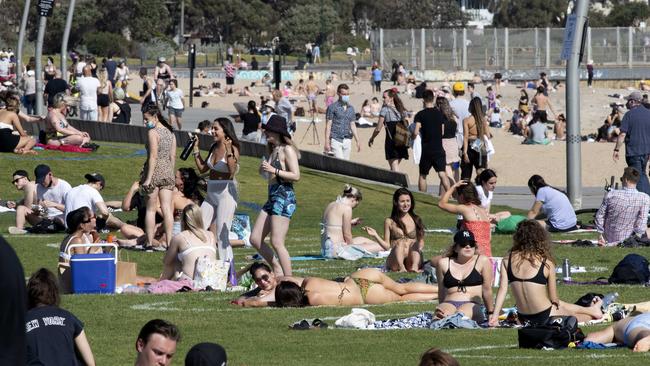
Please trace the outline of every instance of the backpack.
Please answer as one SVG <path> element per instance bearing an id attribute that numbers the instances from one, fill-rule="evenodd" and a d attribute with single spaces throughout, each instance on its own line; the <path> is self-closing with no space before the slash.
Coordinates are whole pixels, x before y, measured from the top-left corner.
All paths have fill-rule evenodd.
<path id="1" fill-rule="evenodd" d="M 646 284 L 650 279 L 650 269 L 648 268 L 649 264 L 648 260 L 643 256 L 636 254 L 628 254 L 617 264 L 609 278 L 609 283 L 614 284 Z"/>
<path id="2" fill-rule="evenodd" d="M 571 316 L 552 316 L 543 324 L 536 324 L 528 325 L 518 330 L 518 342 L 520 348 L 532 348 L 536 349 L 549 348 L 558 349 L 567 348 L 570 342 L 582 341 L 585 337 L 578 325 L 577 317 Z"/>

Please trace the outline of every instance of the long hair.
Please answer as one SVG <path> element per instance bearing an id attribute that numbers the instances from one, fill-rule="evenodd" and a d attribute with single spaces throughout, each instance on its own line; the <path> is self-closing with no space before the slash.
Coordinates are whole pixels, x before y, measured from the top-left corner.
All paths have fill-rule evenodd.
<path id="1" fill-rule="evenodd" d="M 158 121 L 170 131 L 173 132 L 173 128 L 171 124 L 165 119 L 157 105 L 153 103 L 149 103 L 144 111 L 144 113 L 154 116 L 158 119 Z"/>
<path id="2" fill-rule="evenodd" d="M 309 305 L 308 299 L 304 292 L 300 286 L 293 282 L 287 281 L 282 281 L 276 286 L 275 291 L 275 305 L 278 307 L 303 307 Z"/>
<path id="3" fill-rule="evenodd" d="M 510 253 L 518 253 L 522 260 L 516 264 L 518 268 L 524 260 L 529 262 L 534 267 L 536 259 L 540 261 L 547 259 L 546 266 L 551 266 L 547 261 L 555 262 L 551 251 L 551 245 L 548 231 L 535 220 L 524 220 L 517 225 L 517 229 L 513 237 L 513 244 Z"/>
<path id="4" fill-rule="evenodd" d="M 27 285 L 28 309 L 32 309 L 38 306 L 59 306 L 60 300 L 60 293 L 57 279 L 51 271 L 45 268 L 40 268 L 31 275 Z"/>
<path id="5" fill-rule="evenodd" d="M 255 115 L 259 114 L 257 108 L 256 103 L 254 100 L 250 100 L 247 105 L 247 107 L 248 111 L 254 113 Z"/>
<path id="6" fill-rule="evenodd" d="M 183 167 L 178 169 L 180 175 L 183 182 L 183 195 L 187 198 L 199 204 L 202 203 L 204 198 L 201 193 L 199 189 L 201 186 L 202 177 L 201 179 L 193 168 Z"/>
<path id="7" fill-rule="evenodd" d="M 108 73 L 106 69 L 105 68 L 101 68 L 98 74 L 98 79 L 100 82 L 100 88 L 102 89 L 106 87 L 107 86 L 108 78 Z"/>
<path id="8" fill-rule="evenodd" d="M 481 100 L 479 97 L 475 97 L 470 101 L 469 112 L 474 118 L 477 129 L 477 135 L 480 140 L 484 136 L 486 132 L 484 129 L 485 114 L 484 114 Z"/>
<path id="9" fill-rule="evenodd" d="M 20 110 L 20 102 L 17 100 L 13 98 L 7 98 L 7 99 L 5 102 L 6 106 L 6 110 L 9 111 L 16 113 L 18 113 Z"/>
<path id="10" fill-rule="evenodd" d="M 410 215 L 414 222 L 416 227 L 416 240 L 418 241 L 424 237 L 424 225 L 421 219 L 415 212 L 415 202 L 414 197 L 410 190 L 403 188 L 399 188 L 394 192 L 393 197 L 393 204 L 391 214 L 391 219 L 400 229 L 405 236 L 407 233 L 406 228 L 400 217 L 399 202 L 399 197 L 403 195 L 408 195 L 411 200 L 411 206 L 407 214 Z"/>
<path id="11" fill-rule="evenodd" d="M 195 204 L 188 204 L 183 210 L 181 221 L 181 225 L 184 230 L 188 230 L 190 231 L 203 242 L 207 242 L 207 238 L 204 232 L 203 227 L 204 227 L 202 217 L 201 211 L 199 206 Z"/>
<path id="12" fill-rule="evenodd" d="M 534 174 L 536 175 L 531 176 L 528 181 L 528 186 L 531 191 L 536 196 L 539 190 L 540 189 L 544 187 L 549 187 L 554 189 L 566 195 L 568 194 L 564 191 L 548 184 L 545 181 L 540 175 Z"/>
<path id="13" fill-rule="evenodd" d="M 400 98 L 399 98 L 397 89 L 389 89 L 384 92 L 390 97 L 393 99 L 393 103 L 395 107 L 395 109 L 402 115 L 402 119 L 405 111 L 405 108 L 403 103 Z"/>
<path id="14" fill-rule="evenodd" d="M 476 176 L 475 181 L 476 186 L 481 186 L 492 178 L 497 176 L 494 170 L 487 168 L 489 169 L 484 169 L 480 174 Z"/>
<path id="15" fill-rule="evenodd" d="M 479 206 L 481 205 L 481 201 L 478 195 L 478 192 L 475 185 L 469 181 L 466 185 L 460 186 L 457 190 L 459 203 L 464 204 L 473 204 Z"/>
<path id="16" fill-rule="evenodd" d="M 456 121 L 455 117 L 457 117 L 450 106 L 449 102 L 446 98 L 442 98 L 438 97 L 440 98 L 436 98 L 436 105 L 449 122 L 454 122 Z"/>
<path id="17" fill-rule="evenodd" d="M 70 212 L 68 214 L 66 217 L 67 231 L 70 234 L 74 233 L 75 231 L 79 229 L 80 225 L 86 221 L 88 216 L 91 216 L 92 212 L 88 207 L 84 206 Z"/>
<path id="18" fill-rule="evenodd" d="M 238 139 L 232 123 L 230 119 L 224 117 L 220 117 L 216 119 L 215 118 L 214 123 L 218 123 L 224 131 L 225 136 L 229 138 L 232 142 L 232 145 L 236 147 L 240 151 L 240 143 Z"/>

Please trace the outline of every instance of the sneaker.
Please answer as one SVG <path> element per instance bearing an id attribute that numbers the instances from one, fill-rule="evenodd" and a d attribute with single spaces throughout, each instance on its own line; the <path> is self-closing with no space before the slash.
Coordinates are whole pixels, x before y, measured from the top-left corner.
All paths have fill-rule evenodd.
<path id="1" fill-rule="evenodd" d="M 24 229 L 20 229 L 14 226 L 12 226 L 8 228 L 9 233 L 13 235 L 22 235 L 27 233 L 28 232 Z"/>

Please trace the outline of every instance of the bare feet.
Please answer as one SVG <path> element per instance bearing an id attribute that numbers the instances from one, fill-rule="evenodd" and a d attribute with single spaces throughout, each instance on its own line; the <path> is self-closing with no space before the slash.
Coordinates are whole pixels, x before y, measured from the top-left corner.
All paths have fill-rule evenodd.
<path id="1" fill-rule="evenodd" d="M 637 341 L 633 349 L 633 352 L 648 352 L 650 349 L 650 336 L 647 336 Z"/>

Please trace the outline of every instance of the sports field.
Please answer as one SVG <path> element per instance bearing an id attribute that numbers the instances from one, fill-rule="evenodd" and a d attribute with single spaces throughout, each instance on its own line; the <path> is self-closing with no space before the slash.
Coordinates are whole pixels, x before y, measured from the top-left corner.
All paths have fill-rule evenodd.
<path id="1" fill-rule="evenodd" d="M 183 333 L 174 364 L 181 365 L 186 353 L 193 344 L 206 341 L 221 343 L 226 348 L 231 365 L 416 365 L 422 352 L 434 346 L 451 353 L 464 365 L 559 365 L 596 364 L 647 365 L 650 361 L 649 354 L 634 354 L 626 349 L 586 351 L 573 350 L 557 351 L 521 350 L 517 348 L 517 331 L 512 329 L 466 330 L 444 330 L 358 331 L 338 329 L 299 331 L 289 330 L 287 325 L 304 318 L 319 318 L 332 325 L 337 318 L 350 313 L 350 307 L 317 307 L 301 309 L 243 309 L 228 304 L 237 294 L 212 292 L 168 295 L 66 295 L 61 305 L 82 320 L 98 365 L 131 365 L 135 358 L 134 342 L 140 327 L 151 318 L 162 318 L 177 324 Z M 144 159 L 143 146 L 97 142 L 102 146 L 96 154 L 80 154 L 41 152 L 37 157 L 23 157 L 7 154 L 0 155 L 0 199 L 18 199 L 22 195 L 10 184 L 11 174 L 15 169 L 26 169 L 32 176 L 34 167 L 41 162 L 50 165 L 55 176 L 65 179 L 73 186 L 84 183 L 83 174 L 98 171 L 106 177 L 107 185 L 102 194 L 105 200 L 121 200 L 131 184 L 138 176 Z M 338 195 L 345 183 L 351 183 L 362 190 L 364 198 L 354 215 L 363 218 L 364 224 L 379 229 L 390 212 L 393 187 L 372 184 L 303 168 L 301 181 L 296 184 L 298 207 L 288 234 L 287 246 L 291 255 L 319 254 L 320 250 L 319 223 L 323 208 Z M 0 233 L 6 237 L 19 255 L 27 276 L 39 267 L 56 268 L 58 248 L 64 234 L 15 236 L 7 234 L 7 227 L 14 224 L 13 214 L 0 214 Z M 567 257 L 575 265 L 587 267 L 588 272 L 574 275 L 574 279 L 586 281 L 608 276 L 617 262 L 632 251 L 650 258 L 650 249 L 629 250 L 616 248 L 601 249 L 554 246 L 554 253 L 558 262 Z M 240 186 L 240 212 L 248 213 L 253 221 L 257 214 L 256 208 L 266 200 L 266 183 L 257 173 L 258 159 L 242 158 L 238 179 Z M 331 278 L 348 275 L 362 265 L 381 265 L 381 260 L 362 260 L 355 262 L 331 260 L 327 261 L 298 261 L 293 263 L 295 275 Z M 650 301 L 650 290 L 639 286 L 568 286 L 560 284 L 558 290 L 561 299 L 572 302 L 587 292 L 619 292 L 622 302 Z M 437 208 L 433 197 L 416 194 L 416 210 L 428 228 L 446 228 L 454 225 L 456 219 Z M 434 310 L 436 303 L 418 304 L 406 303 L 365 307 L 380 319 L 403 317 Z M 162 269 L 162 253 L 124 252 L 122 258 L 138 262 L 138 273 L 157 277 Z M 425 239 L 425 258 L 439 253 L 451 242 L 450 235 L 428 235 Z M 512 239 L 506 235 L 493 235 L 492 250 L 497 255 L 505 253 Z M 237 266 L 246 265 L 245 257 L 254 253 L 252 249 L 235 249 Z M 594 238 L 594 235 L 573 236 L 557 235 L 553 239 Z M 119 217 L 131 219 L 135 214 L 117 213 Z M 178 158 L 177 166 L 191 166 Z M 353 235 L 362 235 L 362 230 L 354 228 Z M 588 326 L 584 332 L 600 329 Z M 514 305 L 509 297 L 505 306 Z"/>

